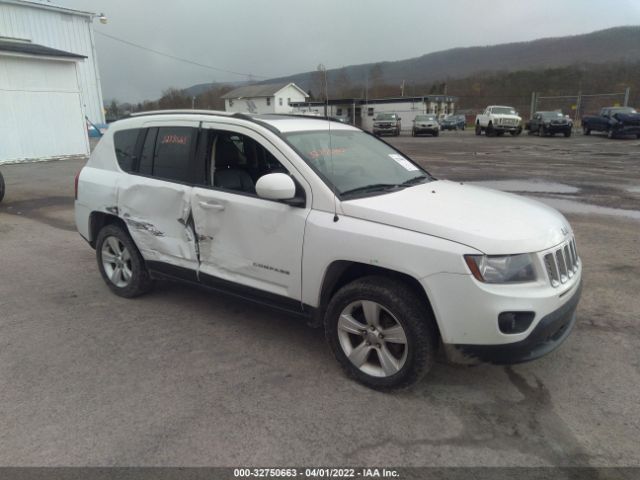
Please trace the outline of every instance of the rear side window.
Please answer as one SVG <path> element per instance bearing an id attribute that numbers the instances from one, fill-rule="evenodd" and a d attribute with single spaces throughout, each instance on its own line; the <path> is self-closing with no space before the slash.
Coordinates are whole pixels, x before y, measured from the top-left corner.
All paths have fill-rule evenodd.
<path id="1" fill-rule="evenodd" d="M 157 134 L 152 176 L 160 178 L 181 182 L 191 182 L 191 175 L 189 161 L 194 144 L 196 129 L 189 127 L 162 127 L 157 130 Z"/>
<path id="2" fill-rule="evenodd" d="M 114 141 L 115 151 L 118 163 L 121 169 L 127 172 L 131 172 L 135 165 L 135 157 L 137 140 L 141 129 L 130 129 L 128 130 L 123 130 L 115 132 L 114 137 Z"/>

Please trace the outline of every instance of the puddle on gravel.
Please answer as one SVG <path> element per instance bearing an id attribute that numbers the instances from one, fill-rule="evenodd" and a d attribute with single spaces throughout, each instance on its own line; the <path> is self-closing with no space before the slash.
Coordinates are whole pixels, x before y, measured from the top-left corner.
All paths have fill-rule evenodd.
<path id="1" fill-rule="evenodd" d="M 640 186 L 632 186 L 634 187 L 630 187 L 626 188 L 627 191 L 631 193 L 640 193 Z"/>
<path id="2" fill-rule="evenodd" d="M 492 180 L 490 181 L 476 181 L 467 183 L 475 185 L 504 191 L 513 192 L 542 193 L 568 194 L 577 193 L 581 190 L 572 186 L 560 183 L 532 180 L 534 181 L 516 180 Z"/>
<path id="3" fill-rule="evenodd" d="M 636 220 L 640 220 L 640 211 L 636 210 L 627 210 L 588 204 L 572 200 L 561 198 L 539 197 L 532 197 L 531 198 L 548 205 L 564 213 L 575 214 L 592 214 L 628 218 Z"/>

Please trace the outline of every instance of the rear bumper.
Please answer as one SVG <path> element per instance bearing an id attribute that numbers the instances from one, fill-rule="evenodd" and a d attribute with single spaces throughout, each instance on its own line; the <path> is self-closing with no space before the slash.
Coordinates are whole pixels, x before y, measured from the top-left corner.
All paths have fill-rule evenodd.
<path id="1" fill-rule="evenodd" d="M 576 309 L 581 295 L 582 281 L 576 287 L 570 299 L 560 307 L 543 317 L 526 338 L 514 343 L 495 345 L 469 345 L 459 344 L 453 346 L 466 357 L 470 357 L 485 362 L 501 365 L 516 364 L 530 361 L 542 357 L 559 347 L 570 334 L 576 322 Z"/>

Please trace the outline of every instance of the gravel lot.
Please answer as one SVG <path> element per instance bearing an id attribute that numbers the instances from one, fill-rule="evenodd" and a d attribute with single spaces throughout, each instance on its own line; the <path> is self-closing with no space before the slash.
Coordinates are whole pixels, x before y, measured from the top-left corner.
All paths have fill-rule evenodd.
<path id="1" fill-rule="evenodd" d="M 598 137 L 477 137 L 468 132 L 443 132 L 439 138 L 392 137 L 389 141 L 426 166 L 435 176 L 467 182 L 478 181 L 541 198 L 565 211 L 577 235 L 578 248 L 585 265 L 583 296 L 576 328 L 563 347 L 539 361 L 514 367 L 437 365 L 428 378 L 413 389 L 395 394 L 376 393 L 346 379 L 326 347 L 322 332 L 270 310 L 183 285 L 163 283 L 152 294 L 135 300 L 120 299 L 109 292 L 98 274 L 93 250 L 76 234 L 73 221 L 73 178 L 82 161 L 64 161 L 0 167 L 7 181 L 7 195 L 0 208 L 0 466 L 104 465 L 209 465 L 213 466 L 288 465 L 470 466 L 475 465 L 640 466 L 640 141 Z"/>

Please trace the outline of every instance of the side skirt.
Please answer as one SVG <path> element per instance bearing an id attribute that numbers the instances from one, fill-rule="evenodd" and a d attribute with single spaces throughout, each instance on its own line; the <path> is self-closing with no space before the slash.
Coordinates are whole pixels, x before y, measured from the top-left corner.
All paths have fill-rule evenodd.
<path id="1" fill-rule="evenodd" d="M 293 299 L 236 283 L 213 276 L 201 273 L 198 278 L 197 272 L 190 269 L 156 261 L 147 261 L 146 264 L 152 278 L 176 280 L 201 286 L 214 291 L 245 300 L 280 311 L 295 315 L 303 318 L 310 322 L 316 315 L 317 309 Z"/>

